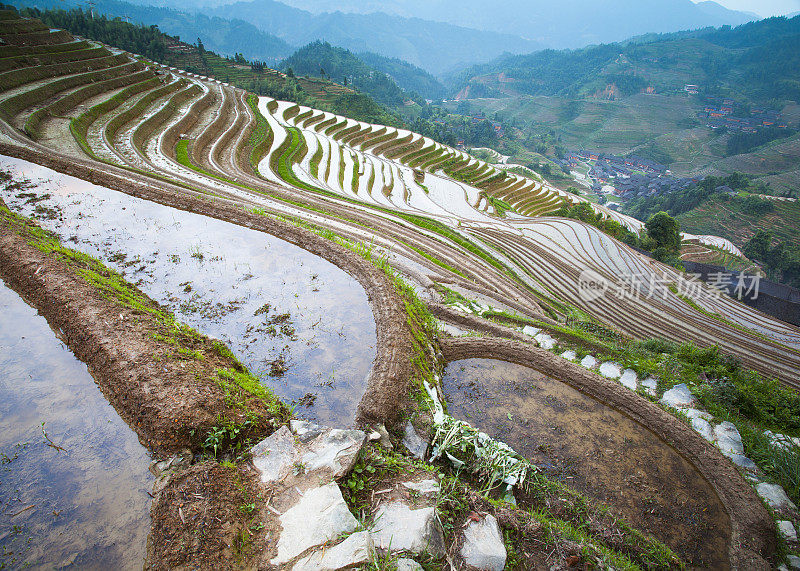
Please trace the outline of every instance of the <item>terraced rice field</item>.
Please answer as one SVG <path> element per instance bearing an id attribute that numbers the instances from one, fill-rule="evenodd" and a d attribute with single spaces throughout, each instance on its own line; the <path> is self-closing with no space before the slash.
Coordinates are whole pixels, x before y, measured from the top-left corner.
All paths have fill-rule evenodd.
<path id="1" fill-rule="evenodd" d="M 0 198 L 18 213 L 38 219 L 40 226 L 59 235 L 64 242 L 114 268 L 179 317 L 181 322 L 224 342 L 244 365 L 286 402 L 304 403 L 296 409 L 297 416 L 325 424 L 346 426 L 351 424 L 376 354 L 375 322 L 366 295 L 358 282 L 334 265 L 298 247 L 262 233 L 208 217 L 192 214 L 108 190 L 21 160 L 1 158 L 0 167 L 17 178 L 28 177 L 32 186 L 24 192 L 0 192 Z"/>
<path id="2" fill-rule="evenodd" d="M 194 195 L 333 233 L 349 241 L 369 243 L 423 292 L 435 282 L 460 287 L 526 316 L 560 320 L 576 306 L 619 332 L 636 338 L 665 337 L 683 342 L 688 336 L 705 345 L 718 345 L 750 366 L 796 386 L 800 383 L 800 331 L 732 301 L 713 297 L 703 285 L 688 303 L 678 287 L 682 278 L 673 270 L 644 257 L 593 228 L 576 221 L 544 217 L 572 198 L 542 180 L 520 177 L 407 130 L 368 124 L 290 103 L 252 95 L 218 81 L 152 64 L 54 30 L 15 34 L 27 43 L 24 50 L 12 42 L 0 47 L 0 114 L 4 150 L 64 169 L 144 185 L 168 196 Z M 612 286 L 597 299 L 583 300 L 578 285 L 580 275 L 590 269 L 613 285 L 634 279 L 641 284 L 642 295 L 623 295 Z M 608 210 L 608 215 L 637 230 L 641 224 Z M 727 248 L 726 242 L 709 238 L 717 247 Z M 505 202 L 512 210 L 496 208 Z"/>

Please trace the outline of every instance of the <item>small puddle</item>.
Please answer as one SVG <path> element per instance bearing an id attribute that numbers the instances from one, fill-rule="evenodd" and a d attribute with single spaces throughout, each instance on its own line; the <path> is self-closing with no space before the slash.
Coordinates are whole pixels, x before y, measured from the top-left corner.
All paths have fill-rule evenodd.
<path id="1" fill-rule="evenodd" d="M 653 534 L 694 565 L 716 568 L 728 568 L 727 550 L 730 533 L 729 518 L 713 488 L 691 464 L 649 430 L 631 419 L 565 384 L 528 367 L 490 359 L 468 359 L 448 363 L 442 383 L 450 413 L 508 444 L 542 468 L 545 474 L 611 506 L 636 528 Z"/>
<path id="2" fill-rule="evenodd" d="M 46 569 L 63 568 L 100 569 L 142 569 L 150 524 L 149 509 L 151 500 L 149 495 L 154 479 L 148 470 L 150 457 L 133 432 L 105 399 L 84 365 L 60 342 L 43 318 L 0 280 L 0 467 L 0 569 Z M 48 445 L 41 424 L 47 435 L 63 452 Z"/>
<path id="3" fill-rule="evenodd" d="M 40 225 L 60 235 L 65 245 L 94 256 L 136 283 L 144 292 L 174 312 L 178 320 L 227 343 L 242 362 L 285 401 L 300 403 L 295 412 L 298 416 L 333 426 L 351 426 L 376 354 L 376 327 L 366 293 L 356 280 L 330 262 L 268 234 L 128 196 L 17 158 L 0 157 L 0 167 L 13 173 L 18 181 L 27 176 L 36 185 L 29 189 L 6 189 L 1 195 L 12 210 L 37 219 Z"/>

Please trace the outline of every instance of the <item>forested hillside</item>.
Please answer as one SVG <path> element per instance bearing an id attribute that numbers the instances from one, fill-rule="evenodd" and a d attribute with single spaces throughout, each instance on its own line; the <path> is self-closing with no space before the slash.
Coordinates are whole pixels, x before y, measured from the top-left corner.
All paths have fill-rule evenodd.
<path id="1" fill-rule="evenodd" d="M 363 52 L 358 54 L 358 58 L 370 66 L 387 74 L 404 90 L 417 93 L 426 98 L 433 100 L 440 100 L 446 96 L 447 91 L 443 84 L 435 77 L 423 69 L 398 58 L 390 58 L 371 52 Z"/>
<path id="2" fill-rule="evenodd" d="M 533 95 L 583 96 L 614 85 L 622 96 L 638 93 L 650 87 L 657 93 L 675 93 L 683 91 L 685 84 L 697 85 L 701 94 L 729 97 L 742 101 L 768 101 L 776 99 L 800 99 L 800 16 L 789 19 L 782 17 L 750 23 L 734 28 L 727 27 L 682 33 L 649 36 L 622 43 L 595 46 L 573 51 L 542 51 L 522 56 L 507 55 L 491 63 L 474 67 L 452 78 L 455 92 L 471 85 L 506 93 L 519 93 Z"/>
<path id="3" fill-rule="evenodd" d="M 400 106 L 408 99 L 414 98 L 420 100 L 419 94 L 405 93 L 392 78 L 370 66 L 346 49 L 332 46 L 328 42 L 316 41 L 300 49 L 281 63 L 280 69 L 285 72 L 292 70 L 293 75 L 298 75 L 328 78 L 369 94 L 381 103 L 391 106 Z"/>

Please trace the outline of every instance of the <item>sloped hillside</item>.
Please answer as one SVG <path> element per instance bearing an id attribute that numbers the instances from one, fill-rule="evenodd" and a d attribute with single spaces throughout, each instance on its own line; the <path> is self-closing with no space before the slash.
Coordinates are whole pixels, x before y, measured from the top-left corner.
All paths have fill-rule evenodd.
<path id="1" fill-rule="evenodd" d="M 408 131 L 364 123 L 298 105 L 254 96 L 213 79 L 139 61 L 124 53 L 113 53 L 63 32 L 37 29 L 7 36 L 8 44 L 0 48 L 7 69 L 0 76 L 0 111 L 14 144 L 41 152 L 172 183 L 179 188 L 219 197 L 278 216 L 296 218 L 355 240 L 370 242 L 392 253 L 392 262 L 424 282 L 450 283 L 481 292 L 524 315 L 561 318 L 574 306 L 628 335 L 642 338 L 656 335 L 683 341 L 688 333 L 700 344 L 716 344 L 756 369 L 776 374 L 788 382 L 798 381 L 798 331 L 728 299 L 703 298 L 696 309 L 670 290 L 642 299 L 616 299 L 611 294 L 589 303 L 581 299 L 577 281 L 582 271 L 591 268 L 615 283 L 623 273 L 643 276 L 644 283 L 678 283 L 675 271 L 646 259 L 598 231 L 577 221 L 536 218 L 573 199 L 543 181 L 516 176 Z"/>

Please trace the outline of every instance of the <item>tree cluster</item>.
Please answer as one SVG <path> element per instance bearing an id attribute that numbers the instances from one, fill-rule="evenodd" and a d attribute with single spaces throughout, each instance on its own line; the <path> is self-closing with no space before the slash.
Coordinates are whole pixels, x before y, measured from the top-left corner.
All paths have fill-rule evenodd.
<path id="1" fill-rule="evenodd" d="M 780 241 L 775 241 L 771 232 L 760 229 L 747 243 L 743 249 L 743 253 L 750 259 L 761 263 L 770 278 L 795 287 L 800 287 L 800 247 Z"/>

